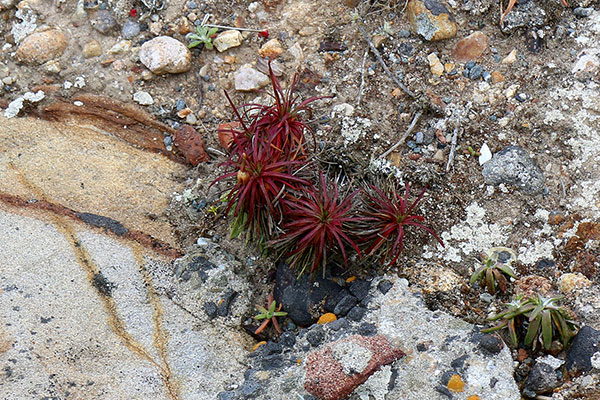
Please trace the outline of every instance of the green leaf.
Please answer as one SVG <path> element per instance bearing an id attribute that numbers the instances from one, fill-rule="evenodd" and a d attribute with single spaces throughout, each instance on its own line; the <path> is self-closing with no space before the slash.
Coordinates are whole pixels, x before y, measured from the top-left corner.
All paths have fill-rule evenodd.
<path id="1" fill-rule="evenodd" d="M 474 283 L 481 278 L 484 272 L 487 267 L 484 265 L 475 270 L 470 279 L 470 284 L 472 284 Z"/>
<path id="2" fill-rule="evenodd" d="M 267 314 L 262 313 L 257 315 L 253 318 L 257 320 L 267 319 Z"/>
<path id="3" fill-rule="evenodd" d="M 267 314 L 268 312 L 269 311 L 265 308 L 261 306 L 256 306 L 257 309 L 262 313 Z"/>
<path id="4" fill-rule="evenodd" d="M 188 48 L 192 48 L 197 46 L 203 42 L 200 41 L 193 41 L 195 42 L 191 42 L 188 46 Z"/>
<path id="5" fill-rule="evenodd" d="M 212 50 L 214 47 L 211 41 L 207 41 L 206 43 L 205 41 L 205 46 L 208 50 Z"/>
<path id="6" fill-rule="evenodd" d="M 490 294 L 494 294 L 496 293 L 495 286 L 495 282 L 493 274 L 491 269 L 487 269 L 486 272 L 486 283 L 487 289 Z"/>
<path id="7" fill-rule="evenodd" d="M 524 341 L 525 346 L 531 346 L 531 345 L 538 335 L 539 333 L 539 326 L 541 322 L 541 317 L 539 317 L 530 322 Z"/>
<path id="8" fill-rule="evenodd" d="M 279 311 L 278 312 L 274 312 L 274 316 L 279 317 L 287 316 L 288 314 L 287 312 Z"/>
<path id="9" fill-rule="evenodd" d="M 516 276 L 514 272 L 510 267 L 510 266 L 498 263 L 496 266 L 497 269 L 501 271 L 505 274 L 510 276 L 511 277 L 516 278 Z"/>
<path id="10" fill-rule="evenodd" d="M 219 28 L 215 28 L 217 27 L 211 29 L 207 32 L 207 36 L 210 37 L 215 34 L 216 34 Z"/>
<path id="11" fill-rule="evenodd" d="M 529 321 L 531 321 L 537 318 L 540 313 L 544 310 L 544 308 L 543 304 L 539 304 L 541 305 L 536 306 L 534 310 L 531 313 L 529 317 Z"/>
<path id="12" fill-rule="evenodd" d="M 545 309 L 542 314 L 542 338 L 545 350 L 549 350 L 552 342 L 552 327 L 550 311 Z"/>
<path id="13" fill-rule="evenodd" d="M 481 330 L 482 333 L 488 333 L 492 332 L 497 331 L 507 326 L 508 322 L 506 320 L 493 327 L 484 329 Z"/>
<path id="14" fill-rule="evenodd" d="M 269 306 L 269 311 L 271 314 L 275 312 L 276 308 L 276 302 L 274 301 L 272 301 L 270 307 Z"/>
<path id="15" fill-rule="evenodd" d="M 513 344 L 513 347 L 516 347 L 518 344 L 518 340 L 516 331 L 515 326 L 515 321 L 516 320 L 512 319 L 508 321 L 508 327 L 510 338 Z"/>
<path id="16" fill-rule="evenodd" d="M 247 214 L 244 212 L 240 212 L 237 217 L 233 224 L 232 229 L 231 236 L 230 234 L 231 239 L 234 239 L 238 237 L 243 231 L 246 225 L 247 219 Z"/>

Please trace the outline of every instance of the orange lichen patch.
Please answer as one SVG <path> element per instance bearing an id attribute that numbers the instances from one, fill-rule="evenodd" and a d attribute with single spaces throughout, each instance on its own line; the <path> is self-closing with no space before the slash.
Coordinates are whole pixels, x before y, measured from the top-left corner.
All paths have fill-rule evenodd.
<path id="1" fill-rule="evenodd" d="M 326 324 L 333 321 L 337 320 L 337 316 L 335 314 L 331 313 L 324 313 L 319 319 L 317 323 L 320 324 Z"/>
<path id="2" fill-rule="evenodd" d="M 469 400 L 481 400 L 480 396 L 476 395 L 471 395 L 473 396 L 470 396 L 466 399 Z"/>
<path id="3" fill-rule="evenodd" d="M 218 303 L 219 307 L 224 301 L 224 299 L 220 299 Z"/>
<path id="4" fill-rule="evenodd" d="M 302 359 L 298 358 L 296 361 L 297 365 L 301 365 L 302 361 Z"/>
<path id="5" fill-rule="evenodd" d="M 355 280 L 356 278 L 356 276 L 352 276 L 346 279 L 346 283 L 349 283 Z"/>
<path id="6" fill-rule="evenodd" d="M 464 389 L 465 384 L 462 380 L 461 376 L 457 374 L 451 376 L 449 380 L 447 385 L 448 389 L 456 393 L 462 392 Z"/>
<path id="7" fill-rule="evenodd" d="M 256 345 L 255 344 L 251 350 L 251 352 L 252 352 L 256 351 L 259 347 L 266 344 L 266 341 L 260 341 L 262 342 L 258 342 Z"/>

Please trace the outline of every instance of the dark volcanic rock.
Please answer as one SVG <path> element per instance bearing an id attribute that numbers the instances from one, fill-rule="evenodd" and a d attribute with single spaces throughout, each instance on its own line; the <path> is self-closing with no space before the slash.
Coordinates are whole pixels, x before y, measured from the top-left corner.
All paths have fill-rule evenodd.
<path id="1" fill-rule="evenodd" d="M 592 369 L 591 358 L 593 354 L 599 351 L 600 337 L 600 331 L 594 329 L 588 326 L 583 326 L 573 340 L 570 348 L 567 354 L 565 366 L 568 372 L 576 374 L 583 372 L 587 372 Z"/>

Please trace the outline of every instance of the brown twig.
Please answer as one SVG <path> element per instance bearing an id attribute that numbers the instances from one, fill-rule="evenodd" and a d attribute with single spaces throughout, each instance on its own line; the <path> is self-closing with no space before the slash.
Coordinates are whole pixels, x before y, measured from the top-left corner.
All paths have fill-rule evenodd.
<path id="1" fill-rule="evenodd" d="M 384 158 L 386 157 L 393 151 L 401 145 L 403 144 L 406 139 L 414 129 L 416 126 L 420 117 L 422 116 L 423 112 L 422 110 L 419 110 L 413 119 L 410 125 L 406 131 L 400 139 L 396 143 L 380 156 L 380 158 Z"/>
<path id="2" fill-rule="evenodd" d="M 389 69 L 385 63 L 381 55 L 375 46 L 370 39 L 366 31 L 359 22 L 357 25 L 362 35 L 367 42 L 371 50 L 374 54 L 388 76 L 409 96 L 414 99 L 416 99 L 417 95 L 405 86 Z"/>

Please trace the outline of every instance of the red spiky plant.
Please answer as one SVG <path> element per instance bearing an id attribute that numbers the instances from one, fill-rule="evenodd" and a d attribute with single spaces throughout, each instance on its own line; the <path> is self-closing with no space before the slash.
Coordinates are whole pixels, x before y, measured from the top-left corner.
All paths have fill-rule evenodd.
<path id="1" fill-rule="evenodd" d="M 361 237 L 366 249 L 365 254 L 370 256 L 378 254 L 384 263 L 389 260 L 388 266 L 393 265 L 397 260 L 402 250 L 407 227 L 413 226 L 428 232 L 443 246 L 443 242 L 433 230 L 423 224 L 424 216 L 413 214 L 414 209 L 425 193 L 425 189 L 422 190 L 413 203 L 409 205 L 410 186 L 406 182 L 404 197 L 399 194 L 394 186 L 388 193 L 384 193 L 381 189 L 373 185 L 370 186 L 370 190 L 366 192 L 366 211 L 361 220 Z"/>
<path id="2" fill-rule="evenodd" d="M 312 113 L 309 104 L 315 101 L 330 96 L 314 96 L 301 101 L 300 96 L 296 93 L 299 80 L 298 74 L 294 75 L 287 90 L 283 90 L 269 63 L 269 73 L 272 84 L 273 94 L 259 90 L 274 100 L 273 105 L 267 105 L 252 103 L 241 106 L 242 112 L 237 108 L 226 93 L 227 98 L 231 105 L 241 126 L 240 129 L 226 128 L 224 132 L 231 134 L 233 139 L 230 151 L 231 157 L 240 157 L 243 153 L 247 153 L 252 146 L 253 137 L 259 135 L 263 142 L 281 154 L 282 159 L 289 160 L 306 159 L 307 153 L 305 131 L 312 132 L 312 128 L 306 123 L 306 119 L 311 117 Z"/>
<path id="3" fill-rule="evenodd" d="M 298 75 L 294 76 L 288 89 L 284 92 L 269 63 L 269 68 L 274 94 L 264 92 L 274 99 L 273 105 L 247 104 L 241 107 L 241 112 L 234 104 L 225 92 L 237 118 L 241 128 L 226 128 L 223 132 L 231 134 L 232 138 L 229 159 L 223 164 L 230 170 L 215 181 L 236 177 L 237 181 L 227 196 L 227 213 L 231 212 L 236 219 L 232 233 L 235 237 L 240 228 L 249 229 L 252 236 L 261 240 L 269 237 L 275 221 L 284 218 L 280 200 L 285 199 L 289 191 L 297 191 L 311 185 L 310 181 L 295 176 L 300 167 L 306 163 L 305 131 L 311 129 L 304 120 L 304 116 L 310 116 L 309 104 L 321 97 L 311 97 L 303 101 L 299 101 L 299 96 L 295 93 L 298 82 Z"/>
<path id="4" fill-rule="evenodd" d="M 350 247 L 360 255 L 361 253 L 357 245 L 351 237 L 350 224 L 359 218 L 353 214 L 353 201 L 359 191 L 354 192 L 346 196 L 341 196 L 337 184 L 332 182 L 329 189 L 324 175 L 320 172 L 320 186 L 306 189 L 303 196 L 297 198 L 291 197 L 285 200 L 287 221 L 283 224 L 284 235 L 271 243 L 288 249 L 287 255 L 291 260 L 291 266 L 301 268 L 300 275 L 310 265 L 312 275 L 322 265 L 324 276 L 328 255 L 332 252 L 337 250 L 341 253 L 345 264 L 347 264 L 347 257 L 346 248 Z"/>
<path id="5" fill-rule="evenodd" d="M 306 186 L 310 186 L 310 182 L 294 175 L 294 169 L 301 162 L 283 160 L 278 152 L 274 151 L 268 146 L 264 144 L 258 144 L 248 153 L 244 153 L 237 159 L 225 162 L 233 171 L 219 177 L 216 181 L 236 177 L 236 183 L 228 194 L 226 213 L 232 212 L 232 216 L 237 217 L 234 226 L 234 232 L 243 229 L 249 229 L 252 236 L 258 239 L 269 238 L 274 222 L 284 217 L 279 200 L 285 198 L 287 190 L 297 191 Z M 254 137 L 253 141 L 259 141 L 258 137 Z"/>

